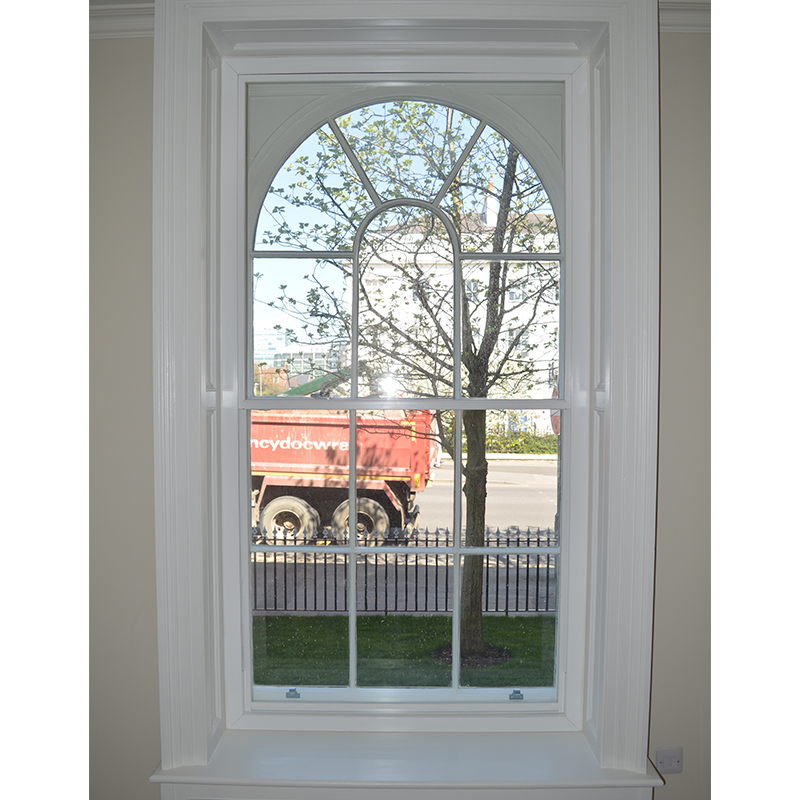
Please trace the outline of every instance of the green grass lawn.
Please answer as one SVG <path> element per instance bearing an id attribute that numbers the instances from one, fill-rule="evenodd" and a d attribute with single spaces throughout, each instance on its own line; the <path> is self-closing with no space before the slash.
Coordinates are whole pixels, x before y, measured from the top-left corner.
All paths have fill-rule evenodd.
<path id="1" fill-rule="evenodd" d="M 348 622 L 345 616 L 331 616 L 291 616 L 257 617 L 253 618 L 254 680 L 258 685 L 319 686 L 348 686 Z M 357 671 L 359 686 L 405 687 L 418 686 L 451 686 L 451 666 L 434 658 L 434 652 L 451 644 L 452 617 L 442 615 L 430 616 L 391 615 L 359 617 L 357 623 L 358 658 Z M 461 666 L 460 685 L 477 687 L 553 686 L 556 618 L 549 616 L 484 616 L 484 636 L 486 644 L 507 651 L 510 657 L 506 663 L 480 667 Z"/>

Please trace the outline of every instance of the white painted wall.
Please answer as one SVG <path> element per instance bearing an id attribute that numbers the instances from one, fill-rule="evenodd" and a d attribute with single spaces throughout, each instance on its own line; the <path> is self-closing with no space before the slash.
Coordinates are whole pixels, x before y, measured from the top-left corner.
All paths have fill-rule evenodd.
<path id="1" fill-rule="evenodd" d="M 151 297 L 152 39 L 95 39 L 91 43 L 91 422 L 91 800 L 157 800 L 159 791 L 147 781 L 160 760 L 153 517 Z M 669 33 L 662 36 L 662 186 L 664 230 L 680 230 L 680 242 L 665 236 L 662 248 L 662 295 L 661 436 L 651 748 L 684 747 L 684 773 L 668 777 L 667 785 L 655 791 L 655 800 L 704 800 L 710 796 L 709 623 L 709 282 L 709 34 Z M 688 409 L 683 397 L 691 389 L 698 401 Z M 120 479 L 120 452 L 125 458 L 125 481 Z"/>

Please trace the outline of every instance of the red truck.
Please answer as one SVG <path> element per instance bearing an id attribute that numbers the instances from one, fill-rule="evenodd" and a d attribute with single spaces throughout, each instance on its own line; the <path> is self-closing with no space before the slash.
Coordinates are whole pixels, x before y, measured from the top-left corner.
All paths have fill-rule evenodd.
<path id="1" fill-rule="evenodd" d="M 260 538 L 269 539 L 276 535 L 339 538 L 347 530 L 349 521 L 348 478 L 350 451 L 349 417 L 346 411 L 315 410 L 286 412 L 258 411 L 251 412 L 251 466 L 254 518 Z M 379 541 L 388 538 L 403 538 L 413 531 L 419 511 L 415 503 L 416 494 L 426 489 L 436 449 L 435 422 L 430 411 L 381 411 L 357 416 L 356 448 L 357 528 L 359 534 Z"/>

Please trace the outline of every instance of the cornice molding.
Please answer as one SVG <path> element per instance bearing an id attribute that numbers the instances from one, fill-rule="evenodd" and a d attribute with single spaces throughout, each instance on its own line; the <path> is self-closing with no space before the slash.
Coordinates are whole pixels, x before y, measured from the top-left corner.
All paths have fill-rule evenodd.
<path id="1" fill-rule="evenodd" d="M 698 2 L 688 2 L 684 0 L 659 0 L 659 32 L 664 33 L 680 32 L 689 33 L 711 33 L 711 4 L 710 0 Z"/>
<path id="2" fill-rule="evenodd" d="M 154 35 L 154 2 L 125 4 L 91 5 L 89 9 L 90 25 L 90 38 L 122 38 L 149 37 Z M 659 31 L 664 32 L 687 32 L 710 33 L 711 25 L 711 1 L 689 2 L 685 0 L 659 0 Z"/>
<path id="3" fill-rule="evenodd" d="M 150 2 L 140 3 L 105 5 L 94 5 L 89 7 L 89 30 L 91 39 L 100 38 L 121 38 L 152 37 L 154 33 L 154 3 Z"/>

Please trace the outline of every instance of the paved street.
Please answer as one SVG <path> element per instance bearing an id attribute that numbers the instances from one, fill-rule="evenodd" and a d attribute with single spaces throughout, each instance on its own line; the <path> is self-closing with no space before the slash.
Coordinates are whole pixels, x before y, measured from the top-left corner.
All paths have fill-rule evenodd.
<path id="1" fill-rule="evenodd" d="M 487 510 L 486 523 L 489 528 L 505 530 L 517 526 L 524 532 L 529 528 L 553 528 L 556 509 L 557 475 L 557 461 L 504 461 L 489 461 L 489 474 L 487 488 Z M 424 492 L 418 493 L 417 500 L 421 513 L 419 525 L 423 531 L 426 527 L 432 531 L 438 526 L 453 530 L 453 464 L 449 461 L 443 461 L 442 467 L 435 469 L 432 481 Z M 463 492 L 460 498 L 463 502 Z"/>

